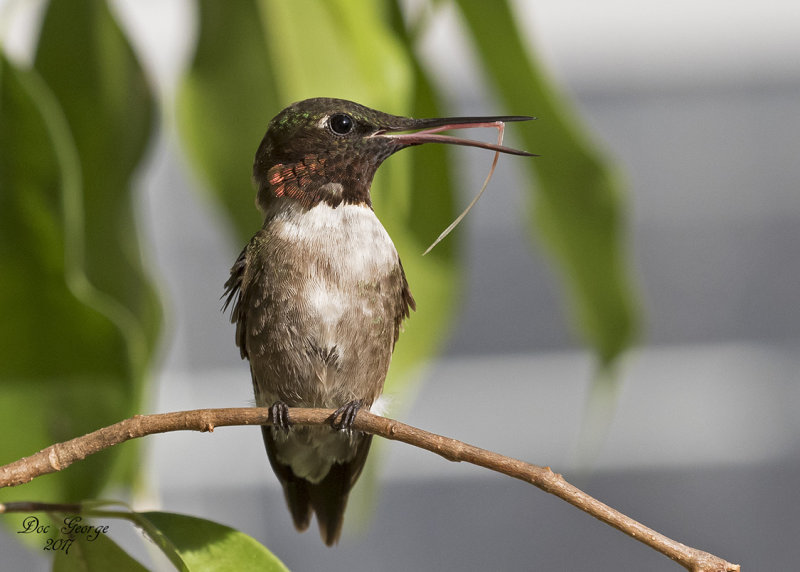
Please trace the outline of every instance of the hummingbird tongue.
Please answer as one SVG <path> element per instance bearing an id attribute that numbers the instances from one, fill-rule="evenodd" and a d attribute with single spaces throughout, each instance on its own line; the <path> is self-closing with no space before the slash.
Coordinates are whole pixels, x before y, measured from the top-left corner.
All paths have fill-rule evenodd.
<path id="1" fill-rule="evenodd" d="M 494 158 L 488 174 L 480 190 L 463 212 L 450 224 L 424 252 L 423 256 L 427 254 L 453 230 L 469 212 L 477 202 L 485 191 L 497 165 L 500 153 L 509 148 L 503 147 L 502 145 L 505 123 L 502 121 L 498 120 L 493 122 L 479 123 L 481 127 L 487 126 L 496 127 L 498 131 L 497 143 L 490 146 L 478 145 L 485 148 L 491 148 L 495 150 Z M 532 154 L 510 149 L 509 151 L 519 154 L 531 155 Z M 439 128 L 438 130 L 450 128 L 455 124 L 449 124 Z M 475 143 L 474 141 L 458 139 L 453 138 L 458 142 L 466 141 L 470 143 Z M 434 132 L 435 134 L 436 130 L 428 130 L 428 133 Z"/>
<path id="2" fill-rule="evenodd" d="M 441 143 L 481 148 L 502 153 L 524 156 L 537 156 L 531 153 L 501 145 L 446 135 L 439 135 L 441 131 L 471 128 L 493 128 L 500 129 L 506 122 L 531 120 L 535 118 L 527 116 L 499 116 L 495 117 L 468 117 L 438 118 L 414 120 L 407 125 L 396 129 L 398 131 L 422 129 L 411 133 L 398 133 L 382 131 L 375 134 L 375 136 L 387 137 L 406 145 L 415 145 L 427 143 Z"/>
<path id="3" fill-rule="evenodd" d="M 479 192 L 463 212 L 439 236 L 422 255 L 429 252 L 455 228 L 473 207 L 486 189 L 496 167 L 500 153 L 524 156 L 537 156 L 534 154 L 502 145 L 505 122 L 527 121 L 535 118 L 528 116 L 492 116 L 490 117 L 463 117 L 415 119 L 397 117 L 400 121 L 388 128 L 375 132 L 371 137 L 380 137 L 392 140 L 403 147 L 428 143 L 440 143 L 474 147 L 495 151 L 494 159 L 488 174 Z M 492 143 L 439 134 L 443 131 L 469 128 L 495 128 L 498 132 L 497 143 Z M 403 131 L 414 131 L 409 133 Z"/>

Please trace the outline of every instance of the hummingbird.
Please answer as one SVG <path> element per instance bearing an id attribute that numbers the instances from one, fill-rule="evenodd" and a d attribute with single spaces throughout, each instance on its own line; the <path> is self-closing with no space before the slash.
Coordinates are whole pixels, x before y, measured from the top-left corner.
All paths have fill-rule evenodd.
<path id="1" fill-rule="evenodd" d="M 231 306 L 231 322 L 236 324 L 235 340 L 243 360 L 248 358 L 257 407 L 269 407 L 273 425 L 261 427 L 270 465 L 279 479 L 296 529 L 304 532 L 315 512 L 323 542 L 330 546 L 339 540 L 349 492 L 361 473 L 370 447 L 372 436 L 351 430 L 359 408 L 370 409 L 381 393 L 402 323 L 417 308 L 396 248 L 372 208 L 370 191 L 373 178 L 382 161 L 401 149 L 430 142 L 479 147 L 509 154 L 532 155 L 509 147 L 439 134 L 448 129 L 497 126 L 496 122 L 525 121 L 531 116 L 461 117 L 417 119 L 387 114 L 344 99 L 312 98 L 288 106 L 272 119 L 255 155 L 252 178 L 257 189 L 256 203 L 265 221 L 235 261 L 225 285 L 223 311 Z M 330 426 L 289 426 L 288 407 L 335 408 Z"/>

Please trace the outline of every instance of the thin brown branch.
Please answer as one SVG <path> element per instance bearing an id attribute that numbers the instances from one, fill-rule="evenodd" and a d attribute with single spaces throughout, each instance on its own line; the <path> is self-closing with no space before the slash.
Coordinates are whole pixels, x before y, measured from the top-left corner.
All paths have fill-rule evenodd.
<path id="1" fill-rule="evenodd" d="M 5 513 L 19 513 L 42 512 L 79 513 L 84 511 L 82 503 L 48 503 L 25 501 L 14 501 L 6 503 L 0 503 L 0 514 Z"/>
<path id="2" fill-rule="evenodd" d="M 571 485 L 559 474 L 553 472 L 550 468 L 530 464 L 404 424 L 394 420 L 378 416 L 362 410 L 358 414 L 353 426 L 357 430 L 399 441 L 430 451 L 454 462 L 469 462 L 529 483 L 560 498 L 667 556 L 693 572 L 718 572 L 739 571 L 740 567 L 708 553 L 685 545 L 667 537 L 622 514 Z M 242 425 L 269 425 L 270 421 L 267 408 L 230 408 L 226 409 L 207 409 L 148 415 L 139 415 L 66 442 L 55 444 L 35 454 L 4 466 L 0 467 L 0 487 L 15 486 L 28 482 L 39 476 L 61 470 L 90 455 L 128 440 L 152 434 L 183 430 L 210 432 L 216 427 Z M 293 408 L 289 410 L 291 423 L 301 425 L 321 425 L 329 422 L 334 410 Z"/>

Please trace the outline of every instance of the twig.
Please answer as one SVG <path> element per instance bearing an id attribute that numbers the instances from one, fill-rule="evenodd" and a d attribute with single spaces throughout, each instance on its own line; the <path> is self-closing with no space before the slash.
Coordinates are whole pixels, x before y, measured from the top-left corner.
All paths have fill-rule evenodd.
<path id="1" fill-rule="evenodd" d="M 430 451 L 454 462 L 465 461 L 522 480 L 556 496 L 667 556 L 693 572 L 728 572 L 739 571 L 740 567 L 704 551 L 689 547 L 665 536 L 622 514 L 571 485 L 559 474 L 555 473 L 548 467 L 533 465 L 423 430 L 361 410 L 354 421 L 353 429 L 400 441 Z M 183 430 L 210 432 L 217 427 L 243 425 L 270 425 L 268 408 L 228 408 L 224 409 L 206 409 L 147 415 L 139 415 L 66 442 L 52 445 L 33 455 L 0 467 L 0 487 L 15 486 L 28 482 L 39 476 L 61 470 L 90 455 L 128 440 L 152 434 Z M 290 423 L 301 425 L 321 425 L 330 422 L 333 410 L 290 408 Z"/>

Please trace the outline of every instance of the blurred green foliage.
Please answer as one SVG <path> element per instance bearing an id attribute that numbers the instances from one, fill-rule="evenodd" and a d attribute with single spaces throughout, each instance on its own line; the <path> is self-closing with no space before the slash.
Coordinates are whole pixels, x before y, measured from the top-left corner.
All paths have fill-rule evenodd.
<path id="1" fill-rule="evenodd" d="M 3 58 L 0 80 L 0 198 L 0 302 L 4 316 L 0 326 L 0 431 L 8 437 L 0 440 L 0 459 L 7 461 L 27 455 L 55 442 L 63 441 L 136 414 L 160 329 L 160 304 L 140 260 L 129 178 L 142 157 L 153 127 L 154 102 L 141 69 L 127 41 L 103 1 L 63 0 L 50 4 L 44 17 L 33 70 L 18 69 Z M 103 452 L 62 473 L 38 479 L 27 486 L 0 491 L 2 500 L 23 497 L 57 501 L 78 500 L 95 495 L 114 477 L 129 485 L 135 476 L 135 446 Z"/>
<path id="2" fill-rule="evenodd" d="M 561 271 L 576 327 L 595 350 L 602 366 L 609 366 L 632 341 L 636 330 L 638 309 L 635 302 L 624 242 L 624 203 L 621 181 L 616 169 L 590 140 L 565 96 L 549 78 L 541 63 L 528 52 L 517 28 L 511 8 L 507 2 L 488 3 L 477 0 L 456 0 L 485 67 L 487 81 L 509 109 L 533 110 L 539 118 L 534 129 L 520 130 L 520 136 L 531 149 L 542 150 L 543 157 L 527 165 L 532 176 L 529 186 L 531 201 L 531 228 L 544 242 Z"/>

